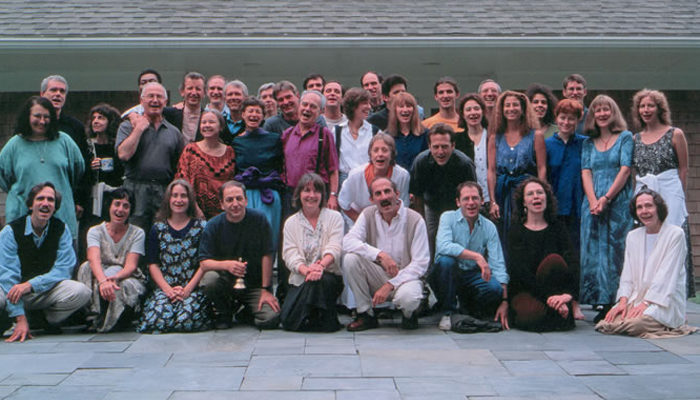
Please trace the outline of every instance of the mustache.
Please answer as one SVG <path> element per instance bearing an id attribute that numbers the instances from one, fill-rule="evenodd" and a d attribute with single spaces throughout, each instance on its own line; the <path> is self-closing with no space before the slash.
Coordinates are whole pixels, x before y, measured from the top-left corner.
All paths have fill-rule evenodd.
<path id="1" fill-rule="evenodd" d="M 388 200 L 382 200 L 379 205 L 383 207 L 392 205 L 392 201 L 391 201 L 387 199 Z"/>

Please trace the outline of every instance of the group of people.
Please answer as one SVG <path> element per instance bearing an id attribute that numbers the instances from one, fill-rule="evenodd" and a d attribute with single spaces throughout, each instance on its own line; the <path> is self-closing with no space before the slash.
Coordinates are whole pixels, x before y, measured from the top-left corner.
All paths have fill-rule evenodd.
<path id="1" fill-rule="evenodd" d="M 638 133 L 632 135 L 614 99 L 600 94 L 585 108 L 586 82 L 578 73 L 564 78 L 561 102 L 545 85 L 532 84 L 525 93 L 503 90 L 493 79 L 482 82 L 476 92 L 461 96 L 456 80 L 443 76 L 433 86 L 439 112 L 426 119 L 403 76 L 365 72 L 359 86 L 348 89 L 315 73 L 306 78 L 302 94 L 291 81 L 263 84 L 254 97 L 243 82 L 188 71 L 180 87 L 182 102 L 168 106 L 168 94 L 157 71 L 148 69 L 138 76 L 140 103 L 123 113 L 104 103 L 91 108 L 86 126 L 61 112 L 68 92 L 68 82 L 59 75 L 48 76 L 19 112 L 14 135 L 0 152 L 0 188 L 7 192 L 5 228 L 0 233 L 0 299 L 3 327 L 14 321 L 8 341 L 31 338 L 30 326 L 53 330 L 78 310 L 86 319 L 89 331 L 104 332 L 135 327 L 140 332 L 182 332 L 230 328 L 235 320 L 267 329 L 332 332 L 341 328 L 337 313 L 339 301 L 356 313 L 347 330 L 359 331 L 378 327 L 377 308 L 393 307 L 401 311 L 403 329 L 416 329 L 419 317 L 431 307 L 442 312 L 439 329 L 465 331 L 518 328 L 532 331 L 569 330 L 583 317 L 580 303 L 597 307 L 596 330 L 650 337 L 682 335 L 695 330 L 685 324 L 685 298 L 694 294 L 685 193 L 689 154 L 683 132 L 671 125 L 669 105 L 662 92 L 645 89 L 634 95 L 632 113 Z M 273 291 L 275 263 L 277 267 L 277 288 Z M 432 289 L 436 305 L 427 300 Z"/>

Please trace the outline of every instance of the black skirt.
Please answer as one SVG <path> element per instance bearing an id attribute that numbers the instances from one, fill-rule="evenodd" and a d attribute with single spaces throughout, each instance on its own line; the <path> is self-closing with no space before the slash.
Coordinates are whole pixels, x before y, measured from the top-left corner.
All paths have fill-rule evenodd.
<path id="1" fill-rule="evenodd" d="M 342 327 L 338 320 L 336 305 L 337 299 L 343 289 L 343 281 L 341 276 L 324 271 L 320 280 L 304 282 L 301 286 L 290 285 L 281 312 L 281 318 L 282 326 L 285 330 L 294 331 L 319 332 L 335 332 Z"/>

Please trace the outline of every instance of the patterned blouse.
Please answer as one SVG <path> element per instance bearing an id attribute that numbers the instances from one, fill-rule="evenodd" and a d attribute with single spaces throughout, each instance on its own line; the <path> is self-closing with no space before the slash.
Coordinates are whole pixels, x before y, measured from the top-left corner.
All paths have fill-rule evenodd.
<path id="1" fill-rule="evenodd" d="M 192 186 L 194 190 L 198 205 L 203 212 L 207 220 L 220 213 L 221 209 L 218 197 L 218 191 L 220 186 L 227 181 L 232 180 L 235 175 L 235 167 L 236 165 L 234 148 L 227 146 L 225 153 L 221 156 L 213 156 L 206 153 L 195 143 L 190 143 L 184 149 L 178 163 L 177 177 L 187 180 Z"/>
<path id="2" fill-rule="evenodd" d="M 669 169 L 677 169 L 679 165 L 678 159 L 672 141 L 673 133 L 675 128 L 671 127 L 662 137 L 655 142 L 650 144 L 643 144 L 640 132 L 634 135 L 634 148 L 633 165 L 638 175 L 643 177 L 648 174 L 657 175 Z"/>

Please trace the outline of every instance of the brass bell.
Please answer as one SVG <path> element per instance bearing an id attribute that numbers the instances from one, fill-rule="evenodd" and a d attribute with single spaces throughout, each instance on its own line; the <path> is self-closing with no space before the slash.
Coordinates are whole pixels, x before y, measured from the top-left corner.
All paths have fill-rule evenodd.
<path id="1" fill-rule="evenodd" d="M 235 282 L 233 286 L 233 289 L 236 290 L 245 290 L 246 288 L 245 282 L 243 277 L 238 277 Z M 243 260 L 240 256 L 238 259 L 239 262 L 243 262 Z"/>
<path id="2" fill-rule="evenodd" d="M 235 282 L 233 286 L 233 289 L 236 290 L 245 290 L 246 288 L 246 286 L 243 278 L 239 277 L 238 277 Z"/>

